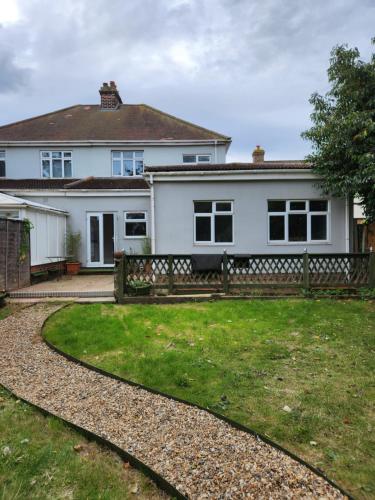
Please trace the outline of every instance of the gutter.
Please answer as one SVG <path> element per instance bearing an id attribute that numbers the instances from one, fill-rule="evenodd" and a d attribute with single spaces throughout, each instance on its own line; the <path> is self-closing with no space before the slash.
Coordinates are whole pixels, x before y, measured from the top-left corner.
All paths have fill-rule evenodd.
<path id="1" fill-rule="evenodd" d="M 52 207 L 51 208 L 47 207 L 37 206 L 30 204 L 1 204 L 0 202 L 0 209 L 22 209 L 29 208 L 37 211 L 46 212 L 58 213 L 62 215 L 69 215 L 69 212 L 60 209 L 56 209 Z"/>
<path id="2" fill-rule="evenodd" d="M 284 169 L 253 169 L 237 170 L 233 169 L 219 170 L 183 170 L 183 166 L 181 166 L 181 171 L 173 170 L 175 171 L 158 171 L 151 168 L 144 173 L 144 176 L 151 175 L 158 175 L 162 176 L 169 175 L 175 176 L 194 175 L 206 176 L 209 175 L 221 175 L 242 174 L 257 173 L 255 174 L 276 173 L 282 173 L 305 172 L 311 174 L 311 169 L 294 169 L 290 168 Z"/>
<path id="3" fill-rule="evenodd" d="M 143 174 L 146 180 L 152 175 L 155 179 L 160 181 L 167 180 L 172 180 L 176 181 L 181 180 L 196 180 L 198 181 L 203 178 L 226 177 L 232 177 L 234 181 L 235 179 L 242 180 L 239 178 L 245 176 L 250 180 L 262 176 L 266 179 L 272 176 L 284 176 L 288 179 L 319 179 L 310 169 L 265 169 L 261 170 L 221 170 L 199 171 L 164 171 L 160 172 L 154 171 L 147 171 Z"/>
<path id="4" fill-rule="evenodd" d="M 21 141 L 13 140 L 0 141 L 0 147 L 10 147 L 14 146 L 18 147 L 23 146 L 42 146 L 46 145 L 51 146 L 55 145 L 60 146 L 64 145 L 69 146 L 103 146 L 107 145 L 112 146 L 122 146 L 126 145 L 130 146 L 135 145 L 135 146 L 148 145 L 160 146 L 171 145 L 192 145 L 217 144 L 224 145 L 229 143 L 232 141 L 224 139 L 186 140 L 162 140 L 164 139 L 156 140 L 76 140 L 49 140 L 45 141 L 35 140 L 23 140 Z"/>
<path id="5" fill-rule="evenodd" d="M 345 201 L 345 252 L 348 253 L 350 252 L 350 224 L 349 220 L 350 216 L 349 203 L 349 196 L 346 196 Z"/>

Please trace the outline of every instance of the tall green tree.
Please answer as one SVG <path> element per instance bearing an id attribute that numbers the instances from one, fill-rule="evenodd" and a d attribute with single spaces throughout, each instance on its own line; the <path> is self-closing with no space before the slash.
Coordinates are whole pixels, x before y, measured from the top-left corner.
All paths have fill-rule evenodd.
<path id="1" fill-rule="evenodd" d="M 314 93 L 309 100 L 314 109 L 311 115 L 312 128 L 302 133 L 302 137 L 312 142 L 312 153 L 306 157 L 316 174 L 322 179 L 321 186 L 325 193 L 340 197 L 357 196 L 363 204 L 365 215 L 369 222 L 375 221 L 375 53 L 372 53 L 369 63 L 361 60 L 359 50 L 343 44 L 332 49 L 328 74 L 330 89 L 324 96 Z M 375 37 L 371 43 L 375 45 Z"/>

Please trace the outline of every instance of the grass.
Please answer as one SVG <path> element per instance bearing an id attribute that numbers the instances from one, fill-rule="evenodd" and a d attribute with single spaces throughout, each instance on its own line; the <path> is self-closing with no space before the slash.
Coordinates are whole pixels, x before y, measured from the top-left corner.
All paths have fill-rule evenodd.
<path id="1" fill-rule="evenodd" d="M 14 398 L 4 389 L 0 388 L 0 499 L 9 500 L 30 498 L 47 499 L 106 499 L 110 500 L 134 498 L 134 493 L 137 492 L 137 498 L 166 498 L 153 484 L 140 473 L 122 462 L 117 455 L 87 440 L 55 418 L 43 416 L 40 412 Z"/>
<path id="2" fill-rule="evenodd" d="M 4 319 L 8 316 L 22 309 L 28 305 L 29 304 L 15 303 L 7 303 L 2 307 L 0 307 L 0 320 Z"/>
<path id="3" fill-rule="evenodd" d="M 324 471 L 358 498 L 373 498 L 375 494 L 375 425 L 374 412 L 375 388 L 374 379 L 375 357 L 375 305 L 372 301 L 291 300 L 280 301 L 223 301 L 212 303 L 173 305 L 74 305 L 61 310 L 47 322 L 44 333 L 49 340 L 64 351 L 111 372 L 215 410 L 266 435 Z M 290 412 L 283 410 L 288 405 Z"/>

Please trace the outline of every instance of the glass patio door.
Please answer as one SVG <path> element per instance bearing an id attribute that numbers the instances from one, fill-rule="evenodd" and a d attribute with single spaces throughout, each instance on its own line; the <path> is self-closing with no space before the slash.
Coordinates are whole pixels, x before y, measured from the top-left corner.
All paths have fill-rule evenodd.
<path id="1" fill-rule="evenodd" d="M 113 258 L 114 248 L 114 214 L 112 213 L 91 212 L 87 214 L 87 266 L 92 267 L 98 267 L 113 266 L 114 262 Z"/>

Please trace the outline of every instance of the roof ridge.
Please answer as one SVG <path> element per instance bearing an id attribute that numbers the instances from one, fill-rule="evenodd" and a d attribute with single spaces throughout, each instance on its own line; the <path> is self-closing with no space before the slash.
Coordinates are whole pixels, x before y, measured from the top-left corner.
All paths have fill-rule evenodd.
<path id="1" fill-rule="evenodd" d="M 8 127 L 16 125 L 22 123 L 28 122 L 44 117 L 72 109 L 73 108 L 84 106 L 81 104 L 74 104 L 76 105 L 69 106 L 65 108 L 57 109 L 57 110 L 46 113 L 28 118 L 20 120 L 3 125 L 0 126 L 0 130 Z"/>
<path id="2" fill-rule="evenodd" d="M 193 127 L 200 130 L 214 134 L 226 140 L 231 142 L 231 137 L 219 133 L 213 130 L 206 128 L 183 119 L 170 114 L 163 111 L 159 109 L 144 103 L 142 103 L 137 105 L 142 106 L 143 106 L 162 115 Z"/>

